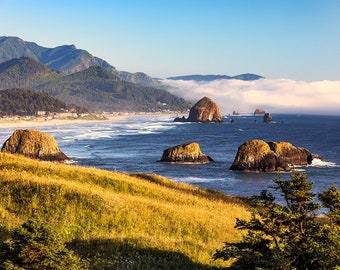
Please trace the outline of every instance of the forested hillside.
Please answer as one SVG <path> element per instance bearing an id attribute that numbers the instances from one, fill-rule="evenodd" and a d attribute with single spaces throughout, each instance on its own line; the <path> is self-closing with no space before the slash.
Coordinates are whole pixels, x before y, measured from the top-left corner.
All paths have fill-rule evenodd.
<path id="1" fill-rule="evenodd" d="M 47 92 L 53 96 L 65 101 L 94 110 L 123 111 L 163 111 L 167 110 L 176 111 L 181 111 L 186 110 L 191 106 L 185 100 L 174 95 L 166 91 L 136 84 L 124 81 L 110 73 L 103 68 L 98 66 L 93 66 L 86 70 L 66 76 L 60 79 L 39 85 L 34 88 L 40 91 Z"/>
<path id="2" fill-rule="evenodd" d="M 136 112 L 141 111 L 149 112 L 158 111 L 183 111 L 189 109 L 190 105 L 185 100 L 174 95 L 166 91 L 133 83 L 127 82 L 111 73 L 106 69 L 100 66 L 93 66 L 83 71 L 68 75 L 55 71 L 31 58 L 25 57 L 14 59 L 6 62 L 0 63 L 0 89 L 19 88 L 25 88 L 34 90 L 40 92 L 45 92 L 54 97 L 66 103 L 88 108 L 91 111 L 132 111 Z"/>
<path id="3" fill-rule="evenodd" d="M 69 110 L 74 110 L 78 112 L 85 112 L 87 109 L 82 109 L 78 107 L 68 105 L 64 102 L 52 97 L 47 93 L 38 93 L 34 91 L 30 90 L 20 89 L 9 89 L 0 91 L 0 116 L 11 115 L 18 115 L 22 116 L 31 115 L 35 115 L 37 111 L 58 112 Z"/>
<path id="4" fill-rule="evenodd" d="M 5 62 L 0 63 L 0 89 L 19 88 L 30 88 L 37 84 L 39 84 L 48 81 L 54 80 L 63 76 L 64 75 L 59 72 L 51 69 L 47 66 L 31 58 L 25 57 L 15 58 Z"/>

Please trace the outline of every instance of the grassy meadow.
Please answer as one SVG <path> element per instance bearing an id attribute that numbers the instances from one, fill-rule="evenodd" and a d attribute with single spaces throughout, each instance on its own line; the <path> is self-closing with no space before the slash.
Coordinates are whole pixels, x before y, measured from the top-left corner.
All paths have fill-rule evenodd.
<path id="1" fill-rule="evenodd" d="M 88 261 L 90 269 L 215 269 L 227 265 L 222 261 L 213 261 L 212 256 L 218 248 L 222 247 L 225 241 L 237 241 L 241 239 L 241 233 L 234 228 L 236 218 L 245 219 L 250 215 L 241 201 L 221 193 L 202 189 L 185 184 L 180 184 L 157 175 L 137 174 L 132 175 L 70 165 L 38 161 L 11 154 L 0 153 L 0 236 L 3 241 L 8 235 L 10 230 L 20 225 L 31 217 L 36 217 L 50 225 L 67 243 L 67 247 Z"/>

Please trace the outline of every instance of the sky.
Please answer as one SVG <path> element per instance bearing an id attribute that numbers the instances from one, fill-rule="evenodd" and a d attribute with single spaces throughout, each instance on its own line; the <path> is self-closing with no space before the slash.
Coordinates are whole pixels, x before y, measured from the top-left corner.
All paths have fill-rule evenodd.
<path id="1" fill-rule="evenodd" d="M 92 55 L 102 58 L 121 71 L 142 72 L 157 78 L 194 74 L 220 74 L 233 76 L 244 73 L 254 73 L 265 77 L 268 82 L 243 85 L 233 84 L 222 91 L 230 91 L 258 89 L 268 94 L 269 88 L 274 101 L 281 98 L 283 93 L 296 100 L 296 106 L 314 97 L 317 101 L 302 108 L 313 109 L 313 104 L 323 107 L 337 108 L 340 97 L 340 1 L 336 0 L 108 0 L 39 0 L 0 0 L 0 36 L 17 36 L 26 41 L 32 41 L 44 47 L 54 47 L 66 44 L 74 44 L 77 48 L 89 51 Z M 191 85 L 190 91 L 203 93 L 200 85 Z M 282 107 L 282 99 L 271 104 L 275 109 L 275 105 Z M 206 85 L 206 93 L 210 93 L 214 86 Z M 312 92 L 316 84 L 320 90 Z M 305 89 L 310 89 L 308 98 Z M 249 101 L 247 107 L 255 105 Z"/>

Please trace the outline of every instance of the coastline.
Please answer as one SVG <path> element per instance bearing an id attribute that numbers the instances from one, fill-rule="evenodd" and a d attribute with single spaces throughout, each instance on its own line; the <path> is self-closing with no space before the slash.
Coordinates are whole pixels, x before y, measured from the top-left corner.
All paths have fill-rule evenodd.
<path id="1" fill-rule="evenodd" d="M 96 119 L 77 118 L 73 119 L 59 118 L 48 119 L 41 117 L 25 120 L 26 119 L 12 120 L 0 120 L 0 129 L 11 128 L 31 128 L 49 126 L 75 125 L 80 124 L 90 123 L 107 122 L 120 122 L 125 121 L 133 117 L 140 116 L 166 115 L 174 115 L 177 113 L 152 112 L 154 113 L 142 112 L 136 112 L 132 113 L 123 113 L 111 114 L 105 113 Z"/>
<path id="2" fill-rule="evenodd" d="M 136 114 L 119 114 L 115 115 L 109 114 L 102 114 L 103 118 L 93 119 L 80 118 L 70 119 L 66 119 L 64 118 L 60 119 L 56 118 L 52 119 L 46 119 L 41 117 L 27 120 L 22 119 L 18 120 L 0 120 L 0 129 L 7 128 L 30 128 L 48 126 L 74 125 L 79 124 L 99 122 L 116 122 L 125 121 Z"/>

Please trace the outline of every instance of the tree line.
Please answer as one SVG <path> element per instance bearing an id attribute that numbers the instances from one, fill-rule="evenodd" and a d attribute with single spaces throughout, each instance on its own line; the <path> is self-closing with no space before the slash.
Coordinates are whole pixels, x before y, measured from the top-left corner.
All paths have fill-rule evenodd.
<path id="1" fill-rule="evenodd" d="M 52 97 L 47 93 L 39 93 L 35 91 L 23 89 L 8 89 L 0 91 L 0 116 L 16 115 L 23 116 L 28 116 L 35 115 L 37 111 L 57 112 L 61 112 L 67 110 L 75 110 L 79 112 L 83 112 L 87 110 L 78 107 L 69 105 L 64 102 Z"/>

